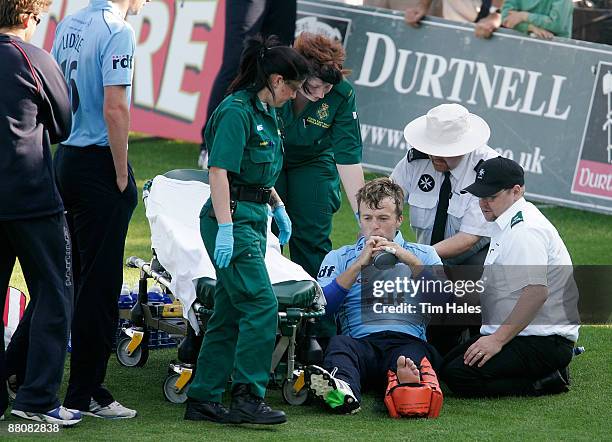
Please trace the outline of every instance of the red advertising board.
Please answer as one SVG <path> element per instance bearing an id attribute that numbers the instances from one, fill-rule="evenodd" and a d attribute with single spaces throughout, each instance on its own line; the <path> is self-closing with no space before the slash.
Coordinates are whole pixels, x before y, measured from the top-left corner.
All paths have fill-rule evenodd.
<path id="1" fill-rule="evenodd" d="M 130 16 L 129 20 L 135 31 L 137 44 L 132 102 L 131 130 L 163 137 L 200 142 L 200 129 L 205 117 L 207 103 L 214 79 L 221 63 L 223 45 L 225 0 L 156 0 L 146 4 L 139 16 Z M 42 23 L 33 42 L 50 51 L 57 24 L 63 17 L 87 5 L 89 0 L 54 0 L 49 11 L 48 19 Z"/>

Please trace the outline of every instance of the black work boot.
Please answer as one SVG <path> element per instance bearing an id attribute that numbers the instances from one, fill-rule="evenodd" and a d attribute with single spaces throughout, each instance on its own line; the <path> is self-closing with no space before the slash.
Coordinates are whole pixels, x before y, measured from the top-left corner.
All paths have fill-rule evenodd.
<path id="1" fill-rule="evenodd" d="M 200 401 L 188 398 L 184 418 L 186 420 L 198 421 L 203 420 L 218 423 L 228 423 L 229 410 L 219 402 L 205 401 Z"/>
<path id="2" fill-rule="evenodd" d="M 232 390 L 232 398 L 229 416 L 229 422 L 235 423 L 268 424 L 268 425 L 286 423 L 286 416 L 284 412 L 279 410 L 274 410 L 269 407 L 262 398 L 251 393 L 249 385 L 243 384 L 236 384 Z"/>
<path id="3" fill-rule="evenodd" d="M 569 391 L 569 371 L 567 367 L 561 370 L 557 370 L 550 374 L 542 378 L 535 381 L 533 385 L 535 391 L 535 395 L 538 396 L 564 393 Z"/>

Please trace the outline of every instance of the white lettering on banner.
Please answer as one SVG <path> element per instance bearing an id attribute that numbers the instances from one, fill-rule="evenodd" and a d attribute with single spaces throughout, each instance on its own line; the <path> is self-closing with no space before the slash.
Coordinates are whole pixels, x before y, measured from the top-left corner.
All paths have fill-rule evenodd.
<path id="1" fill-rule="evenodd" d="M 440 99 L 444 99 L 440 82 L 440 78 L 443 77 L 447 70 L 447 63 L 445 58 L 437 55 L 425 54 L 427 60 L 425 66 L 420 89 L 417 91 L 417 95 L 428 97 L 430 96 L 429 91 L 431 87 L 433 97 Z"/>
<path id="2" fill-rule="evenodd" d="M 395 129 L 365 124 L 361 124 L 360 127 L 363 143 L 375 146 L 382 146 L 396 150 L 406 150 L 408 146 L 403 140 L 403 131 Z M 543 175 L 543 163 L 546 157 L 542 155 L 542 151 L 539 146 L 535 146 L 533 152 L 518 152 L 516 157 L 520 158 L 516 161 L 521 165 L 526 172 L 539 175 Z M 501 156 L 514 160 L 515 154 L 511 149 L 495 148 L 494 150 Z M 601 178 L 598 178 L 599 188 L 601 188 Z M 608 183 L 609 183 L 612 178 L 609 178 Z M 585 173 L 583 168 L 583 174 Z"/>
<path id="3" fill-rule="evenodd" d="M 519 163 L 524 170 L 532 173 L 541 174 L 543 173 L 542 166 L 542 162 L 546 156 L 541 155 L 541 148 L 536 146 L 533 154 L 526 152 L 521 152 L 520 154 Z"/>
<path id="4" fill-rule="evenodd" d="M 494 71 L 493 80 L 490 80 L 489 74 L 487 67 L 484 63 L 476 63 L 476 77 L 473 86 L 470 98 L 466 103 L 474 105 L 477 103 L 475 99 L 479 84 L 485 99 L 486 103 L 489 108 L 492 106 L 494 95 L 494 91 L 496 87 L 499 71 L 501 67 L 497 65 L 493 65 Z"/>
<path id="5" fill-rule="evenodd" d="M 542 74 L 538 72 L 528 71 L 528 75 L 529 77 L 522 108 L 521 108 L 520 112 L 526 114 L 538 116 L 542 115 L 545 103 L 541 103 L 540 107 L 536 110 L 531 109 L 532 104 L 536 88 L 535 87 L 537 80 Z"/>
<path id="6" fill-rule="evenodd" d="M 612 174 L 605 174 L 593 172 L 587 167 L 581 169 L 580 174 L 579 182 L 580 186 L 595 189 L 599 189 L 608 192 L 612 192 Z"/>
<path id="7" fill-rule="evenodd" d="M 529 152 L 520 152 L 518 162 L 525 171 L 531 173 L 541 175 L 543 174 L 543 170 L 542 163 L 546 157 L 541 154 L 541 148 L 537 146 L 534 149 L 533 153 Z M 504 157 L 509 159 L 514 160 L 515 156 L 512 150 L 508 149 L 495 148 L 494 150 Z"/>
<path id="8" fill-rule="evenodd" d="M 150 109 L 155 107 L 154 81 L 153 71 L 154 73 L 153 56 L 163 45 L 169 30 L 170 20 L 170 12 L 167 3 L 163 2 L 151 2 L 144 8 L 138 16 L 129 16 L 129 21 L 133 26 L 138 44 L 135 51 L 135 57 L 137 62 L 135 63 L 134 76 L 133 99 L 134 105 Z M 143 26 L 145 22 L 149 24 L 150 28 L 146 41 L 139 40 L 142 34 Z"/>
<path id="9" fill-rule="evenodd" d="M 565 120 L 568 118 L 569 113 L 571 106 L 568 106 L 565 111 L 561 114 L 556 114 L 555 111 L 557 110 L 559 97 L 562 85 L 562 84 L 567 78 L 563 76 L 553 75 L 554 82 L 548 109 L 546 114 L 544 114 L 545 117 L 554 118 Z"/>
<path id="10" fill-rule="evenodd" d="M 214 1 L 203 2 L 199 1 L 185 1 L 182 6 L 177 8 L 161 88 L 156 110 L 181 118 L 189 122 L 194 122 L 198 108 L 200 92 L 186 92 L 181 89 L 184 73 L 187 68 L 191 68 L 200 71 L 203 65 L 207 42 L 191 42 L 191 35 L 196 24 L 208 24 L 212 27 L 218 2 Z"/>
<path id="11" fill-rule="evenodd" d="M 517 74 L 522 83 L 525 71 L 520 69 L 504 67 L 502 67 L 503 73 L 502 81 L 497 102 L 494 107 L 498 109 L 510 111 L 517 111 L 520 103 L 520 99 L 515 101 L 514 104 L 509 104 L 507 99 L 514 99 L 515 97 L 518 84 L 518 79 L 513 79 L 514 74 Z"/>
<path id="12" fill-rule="evenodd" d="M 532 71 L 505 66 L 490 65 L 480 62 L 455 58 L 447 59 L 439 55 L 411 51 L 397 48 L 392 38 L 386 34 L 371 32 L 365 32 L 368 39 L 360 71 L 359 78 L 355 81 L 356 85 L 373 88 L 383 85 L 390 77 L 395 69 L 392 86 L 398 93 L 407 94 L 412 92 L 416 84 L 420 84 L 416 95 L 476 105 L 477 90 L 482 92 L 486 107 L 554 119 L 567 120 L 572 107 L 569 103 L 563 110 L 559 109 L 563 84 L 568 78 L 560 75 L 543 76 L 541 72 Z M 548 98 L 540 103 L 534 103 L 535 93 L 548 85 L 552 81 Z M 453 75 L 451 91 L 447 94 L 441 84 L 447 75 Z M 472 91 L 469 99 L 462 98 L 461 93 L 464 88 Z M 382 66 L 377 62 L 379 73 L 373 72 L 375 60 L 382 60 Z M 406 74 L 412 76 L 411 81 L 405 81 Z M 424 57 L 426 63 L 420 63 Z M 410 66 L 411 59 L 414 67 Z"/>
<path id="13" fill-rule="evenodd" d="M 407 63 L 407 59 L 412 52 L 408 50 L 400 49 L 399 54 L 398 68 L 395 75 L 394 80 L 394 86 L 397 91 L 401 93 L 410 93 L 414 87 L 416 83 L 417 77 L 413 76 L 412 80 L 407 89 L 402 86 L 402 81 L 404 77 L 404 71 L 406 67 Z M 421 60 L 424 54 L 420 53 L 414 55 L 417 55 L 416 68 L 414 69 L 418 70 L 421 62 Z"/>
<path id="14" fill-rule="evenodd" d="M 359 78 L 355 82 L 355 84 L 370 87 L 377 87 L 381 85 L 385 82 L 392 72 L 395 64 L 395 45 L 391 37 L 384 34 L 380 34 L 369 32 L 365 32 L 368 37 L 368 41 Z M 379 40 L 383 40 L 385 47 L 385 54 L 383 66 L 378 77 L 375 81 L 370 80 L 374 59 Z"/>
<path id="15" fill-rule="evenodd" d="M 449 70 L 452 70 L 455 65 L 457 66 L 453 85 L 451 93 L 447 98 L 448 101 L 455 101 L 460 102 L 461 100 L 459 95 L 461 91 L 461 86 L 463 82 L 466 67 L 469 67 L 469 75 L 474 71 L 474 62 L 472 61 L 461 59 L 451 59 L 449 66 Z"/>
<path id="16" fill-rule="evenodd" d="M 509 159 L 514 160 L 514 154 L 512 150 L 508 149 L 500 149 L 498 148 L 493 150 L 497 151 L 501 156 L 502 156 Z"/>

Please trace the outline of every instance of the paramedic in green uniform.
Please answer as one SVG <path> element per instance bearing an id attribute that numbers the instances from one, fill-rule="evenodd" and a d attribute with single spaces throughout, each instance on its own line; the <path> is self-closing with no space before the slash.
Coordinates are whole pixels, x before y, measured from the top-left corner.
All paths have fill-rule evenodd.
<path id="1" fill-rule="evenodd" d="M 332 247 L 330 237 L 333 215 L 340 207 L 340 177 L 353 211 L 357 213 L 356 193 L 365 184 L 361 165 L 362 145 L 353 87 L 343 77 L 349 72 L 343 69 L 345 53 L 341 43 L 320 35 L 301 33 L 294 43 L 295 49 L 307 59 L 311 68 L 311 75 L 295 98 L 278 110 L 279 122 L 285 138 L 285 160 L 275 188 L 286 205 L 286 209 L 293 223 L 293 231 L 289 244 L 291 259 L 302 266 L 310 275 L 316 278 L 322 261 Z"/>
<path id="2" fill-rule="evenodd" d="M 361 163 L 362 143 L 354 91 L 349 82 L 344 78 L 349 72 L 343 69 L 345 53 L 341 43 L 321 35 L 301 33 L 294 43 L 294 48 L 308 60 L 311 70 L 311 75 L 295 98 L 278 110 L 279 124 L 284 135 L 285 159 L 281 173 L 274 186 L 285 205 L 293 226 L 293 230 L 289 245 L 291 259 L 303 267 L 316 280 L 322 260 L 333 249 L 330 237 L 333 214 L 339 210 L 341 199 L 339 181 L 341 180 L 353 212 L 357 214 L 356 192 L 365 184 Z M 321 338 L 336 335 L 336 327 L 332 320 L 318 324 L 316 334 Z"/>
<path id="3" fill-rule="evenodd" d="M 230 93 L 217 108 L 208 122 L 205 132 L 206 142 L 209 149 L 209 178 L 211 197 L 205 204 L 200 215 L 201 234 L 216 271 L 217 279 L 214 297 L 214 311 L 209 321 L 197 363 L 197 369 L 189 390 L 185 419 L 230 423 L 278 424 L 287 421 L 283 411 L 272 410 L 264 401 L 277 329 L 277 303 L 264 262 L 269 204 L 275 220 L 280 227 L 280 242 L 286 244 L 291 234 L 291 223 L 280 198 L 272 187 L 282 167 L 283 146 L 274 109 L 295 96 L 310 71 L 307 61 L 293 49 L 279 45 L 277 38 L 268 38 L 265 42 L 258 36 L 247 41 L 242 57 L 238 75 L 230 86 Z M 220 402 L 231 374 L 233 381 L 230 411 Z"/>

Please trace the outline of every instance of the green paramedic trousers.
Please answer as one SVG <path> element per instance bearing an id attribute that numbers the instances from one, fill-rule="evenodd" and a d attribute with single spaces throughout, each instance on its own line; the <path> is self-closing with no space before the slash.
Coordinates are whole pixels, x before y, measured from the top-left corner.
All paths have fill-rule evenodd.
<path id="1" fill-rule="evenodd" d="M 332 244 L 330 239 L 333 215 L 340 207 L 340 201 L 339 179 L 335 164 L 331 161 L 320 161 L 304 164 L 297 167 L 283 168 L 275 185 L 276 190 L 286 206 L 287 211 L 292 223 L 292 233 L 289 243 L 291 260 L 303 267 L 306 272 L 316 279 L 322 262 L 325 257 L 332 249 Z M 318 337 L 330 337 L 336 335 L 336 325 L 333 318 L 323 318 L 317 322 L 316 331 Z"/>
<path id="2" fill-rule="evenodd" d="M 215 289 L 213 314 L 209 320 L 197 363 L 197 369 L 187 395 L 193 399 L 220 402 L 231 374 L 234 384 L 248 384 L 253 394 L 264 397 L 268 381 L 277 328 L 278 314 L 278 304 L 271 285 L 264 260 L 266 246 L 267 216 L 267 205 L 247 202 L 239 202 L 233 220 L 234 245 L 233 256 L 228 267 L 220 269 L 215 265 L 217 280 Z M 209 201 L 202 210 L 200 224 L 202 238 L 212 261 L 218 227 L 216 220 L 208 216 Z"/>
<path id="3" fill-rule="evenodd" d="M 316 279 L 322 260 L 331 251 L 332 245 L 330 238 L 333 216 L 340 206 L 339 180 L 335 166 L 319 162 L 315 162 L 287 169 L 283 168 L 275 185 L 276 190 L 286 206 L 287 211 L 292 223 L 292 233 L 289 243 L 291 260 L 302 266 L 307 273 Z"/>

